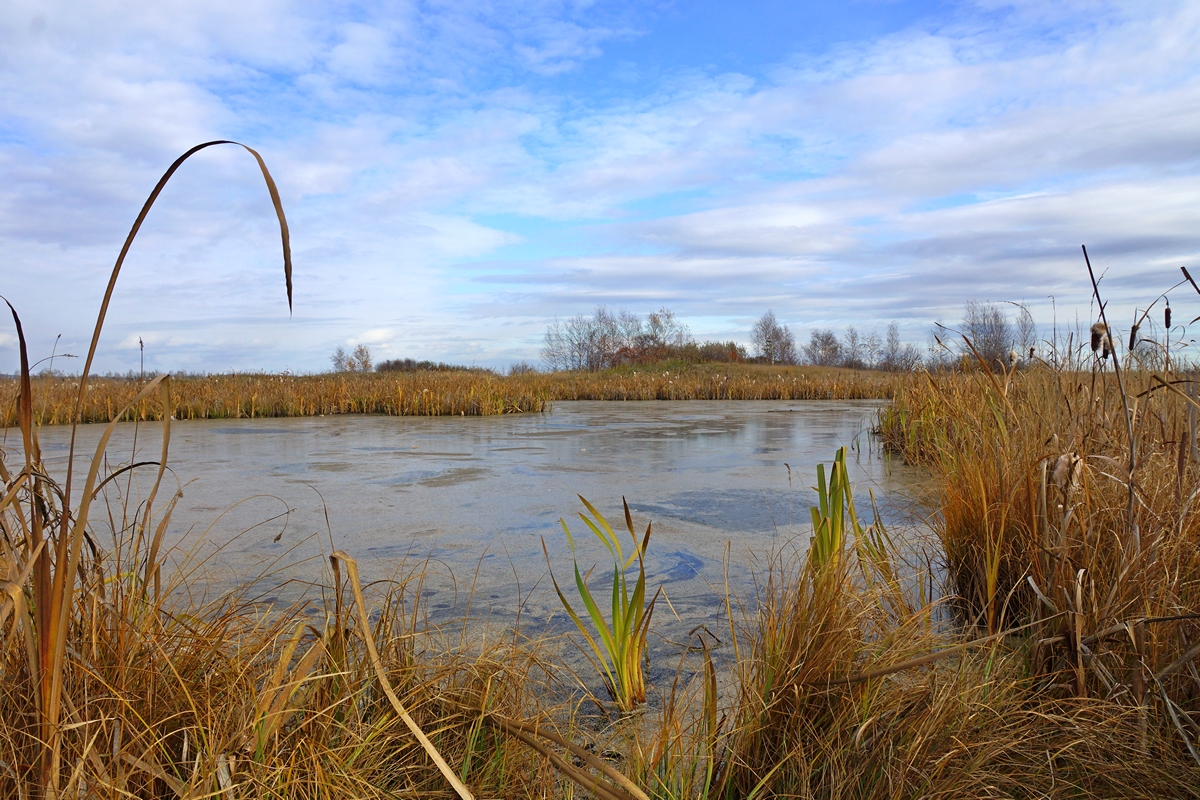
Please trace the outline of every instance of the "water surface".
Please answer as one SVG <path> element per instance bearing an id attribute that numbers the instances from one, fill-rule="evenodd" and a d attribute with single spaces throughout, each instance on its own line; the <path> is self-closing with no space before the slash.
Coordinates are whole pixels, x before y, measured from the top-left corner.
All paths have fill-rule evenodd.
<path id="1" fill-rule="evenodd" d="M 640 533 L 651 519 L 654 525 L 648 560 L 652 586 L 662 585 L 676 613 L 661 607 L 658 618 L 675 635 L 717 615 L 725 574 L 722 558 L 728 545 L 731 588 L 746 594 L 769 554 L 789 540 L 807 541 L 816 463 L 831 460 L 838 446 L 847 445 L 861 512 L 868 513 L 867 487 L 872 487 L 889 524 L 906 522 L 912 472 L 873 453 L 869 435 L 879 403 L 874 401 L 556 402 L 551 413 L 470 418 L 361 416 L 173 422 L 169 462 L 183 489 L 172 523 L 172 540 L 204 557 L 212 586 L 226 586 L 274 568 L 263 586 L 268 595 L 290 600 L 301 584 L 277 587 L 283 578 L 320 579 L 325 573 L 325 556 L 333 546 L 356 556 L 368 581 L 426 563 L 425 604 L 436 618 L 463 612 L 468 588 L 473 586 L 472 615 L 511 620 L 520 605 L 530 620 L 562 615 L 548 580 L 543 539 L 559 582 L 572 580 L 570 554 L 558 520 L 564 516 L 575 534 L 582 568 L 611 563 L 576 515 L 582 494 L 617 524 L 623 523 L 621 500 L 627 498 Z M 40 433 L 50 471 L 63 474 L 70 430 L 49 427 Z M 134 425 L 121 424 L 109 445 L 110 463 L 128 462 L 134 447 Z M 137 460 L 158 458 L 161 425 L 142 424 L 137 432 Z M 93 451 L 102 426 L 81 427 L 78 470 Z M 147 466 L 129 489 L 135 503 L 142 500 L 154 473 Z M 6 446 L 20 445 L 15 431 L 9 430 Z M 178 485 L 169 477 L 165 496 Z"/>

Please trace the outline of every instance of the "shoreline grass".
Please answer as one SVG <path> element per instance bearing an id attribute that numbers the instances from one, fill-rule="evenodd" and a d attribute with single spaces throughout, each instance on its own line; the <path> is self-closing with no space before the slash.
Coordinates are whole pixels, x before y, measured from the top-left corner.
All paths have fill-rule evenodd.
<path id="1" fill-rule="evenodd" d="M 486 797 L 728 800 L 758 798 L 1200 798 L 1200 523 L 1195 402 L 1185 396 L 1186 375 L 1133 373 L 1115 381 L 1093 357 L 1056 369 L 858 378 L 733 370 L 545 376 L 541 399 L 804 399 L 870 391 L 892 399 L 879 418 L 885 446 L 931 472 L 939 562 L 907 563 L 879 521 L 856 512 L 841 450 L 813 513 L 814 539 L 774 551 L 752 597 L 727 596 L 716 615 L 723 639 L 685 648 L 673 680 L 645 687 L 648 702 L 638 714 L 588 712 L 609 706 L 558 658 L 559 642 L 527 637 L 517 624 L 491 643 L 446 636 L 422 622 L 420 574 L 361 585 L 353 555 L 329 549 L 329 572 L 304 604 L 266 609 L 242 588 L 209 602 L 162 546 L 177 498 L 158 497 L 168 460 L 171 420 L 181 408 L 167 376 L 110 393 L 88 387 L 88 373 L 123 257 L 158 194 L 180 163 L 213 141 L 190 150 L 170 167 L 143 208 L 112 273 L 81 379 L 65 389 L 79 404 L 34 392 L 20 319 L 14 309 L 22 370 L 11 405 L 24 445 L 19 462 L 0 449 L 0 796 L 17 798 Z M 43 464 L 36 437 L 42 420 L 109 420 L 81 487 L 72 483 L 74 443 L 61 482 Z M 163 425 L 163 452 L 149 492 L 130 491 L 135 475 L 105 450 L 117 420 L 154 417 Z M 381 410 L 394 394 L 397 413 L 499 408 L 462 382 L 406 407 L 395 384 L 383 383 Z M 233 383 L 228 393 L 196 401 L 196 412 L 254 416 L 277 400 Z M 339 413 L 370 408 L 368 385 L 340 383 L 327 401 Z M 286 221 L 267 167 L 253 150 L 278 212 L 290 302 L 290 256 Z M 942 600 L 932 602 L 912 573 L 938 579 Z M 294 395 L 296 413 L 318 406 Z"/>
<path id="2" fill-rule="evenodd" d="M 689 365 L 667 364 L 660 367 L 622 368 L 591 373 L 541 373 L 501 376 L 472 372 L 354 373 L 302 376 L 260 374 L 173 378 L 172 415 L 178 420 L 316 416 L 340 414 L 373 414 L 411 416 L 471 416 L 539 412 L 558 400 L 758 400 L 887 399 L 905 379 L 897 374 L 836 368 L 717 364 Z M 124 411 L 145 383 L 129 379 L 90 378 L 79 409 L 81 423 L 107 422 L 115 419 L 159 420 L 162 405 L 144 400 Z M 33 422 L 43 425 L 70 424 L 79 392 L 79 379 L 71 377 L 32 377 Z M 19 380 L 0 380 L 0 427 L 15 427 Z"/>
<path id="3" fill-rule="evenodd" d="M 635 715 L 596 713 L 608 703 L 594 678 L 567 669 L 560 649 L 571 644 L 515 627 L 484 640 L 424 622 L 420 570 L 361 587 L 350 556 L 335 552 L 326 578 L 302 604 L 266 609 L 242 588 L 206 602 L 149 535 L 170 517 L 171 505 L 126 507 L 115 482 L 99 498 L 75 580 L 65 584 L 66 646 L 52 667 L 61 675 L 63 715 L 53 736 L 56 757 L 50 776 L 43 765 L 47 732 L 39 702 L 37 586 L 26 578 L 0 618 L 0 795 L 19 797 L 453 797 L 445 775 L 412 733 L 418 728 L 471 797 L 728 798 L 765 797 L 1200 797 L 1200 776 L 1164 702 L 1104 690 L 1102 665 L 1086 664 L 1087 693 L 1074 690 L 1075 666 L 1033 655 L 1043 629 L 993 637 L 947 622 L 904 587 L 901 565 L 878 521 L 859 520 L 838 466 L 819 514 L 819 549 L 797 542 L 772 556 L 753 597 L 728 597 L 715 629 L 680 657 L 673 680 L 646 686 L 648 703 Z M 6 547 L 0 565 L 11 581 L 33 563 L 22 531 L 56 519 L 58 491 L 36 462 L 32 471 L 5 468 L 2 478 L 13 491 L 0 509 Z M 1196 711 L 1180 672 L 1162 683 L 1177 715 Z M 1178 642 L 1154 641 L 1144 656 L 1158 666 L 1179 654 Z M 1099 659 L 1107 657 L 1090 627 L 1083 636 Z"/>
<path id="4" fill-rule="evenodd" d="M 816 547 L 800 542 L 775 552 L 752 597 L 727 596 L 716 636 L 680 656 L 674 680 L 646 686 L 647 703 L 634 715 L 595 713 L 608 703 L 594 676 L 574 674 L 560 653 L 567 642 L 513 628 L 485 642 L 427 626 L 420 607 L 421 573 L 360 587 L 351 556 L 335 552 L 327 578 L 302 605 L 268 610 L 239 590 L 207 603 L 157 546 L 173 502 L 127 506 L 117 482 L 106 483 L 85 526 L 61 506 L 62 491 L 37 460 L 0 470 L 7 491 L 0 506 L 1 568 L 10 588 L 0 621 L 0 794 L 24 797 L 334 797 L 453 796 L 445 770 L 451 770 L 466 796 L 647 798 L 840 797 L 1200 797 L 1200 769 L 1190 754 L 1200 681 L 1193 672 L 1200 521 L 1170 516 L 1179 476 L 1162 472 L 1154 458 L 1188 419 L 1180 397 L 1163 389 L 1143 399 L 1142 463 L 1147 471 L 1143 539 L 1157 541 L 1158 569 L 1111 571 L 1113 530 L 1123 523 L 1123 496 L 1102 456 L 1121 448 L 1110 385 L 1098 375 L 1093 403 L 1060 407 L 1088 387 L 1080 376 L 1044 371 L 988 377 L 987 373 L 925 376 L 905 387 L 881 416 L 884 441 L 929 468 L 942 514 L 934 529 L 947 557 L 948 617 L 920 593 L 879 520 L 857 515 L 840 452 L 814 512 Z M 1033 476 L 1036 509 L 1040 491 L 1070 493 L 1091 534 L 1067 543 L 1072 568 L 1020 567 L 1022 558 L 1044 564 L 1047 553 L 1023 534 L 1021 510 L 1000 513 L 999 487 L 1017 504 Z M 64 518 L 83 546 L 74 567 L 52 557 L 39 590 L 34 530 L 53 532 Z M 1079 474 L 1056 484 L 1057 451 L 1043 444 L 1047 430 L 1074 430 L 1089 447 Z M 66 616 L 61 654 L 42 661 L 43 603 L 57 590 Z M 61 685 L 61 718 L 47 721 L 40 693 L 47 662 Z M 1041 608 L 1027 576 L 1063 606 Z M 151 401 L 170 407 L 171 381 L 163 380 Z M 962 492 L 981 485 L 986 504 Z M 989 542 L 1005 543 L 988 562 Z"/>

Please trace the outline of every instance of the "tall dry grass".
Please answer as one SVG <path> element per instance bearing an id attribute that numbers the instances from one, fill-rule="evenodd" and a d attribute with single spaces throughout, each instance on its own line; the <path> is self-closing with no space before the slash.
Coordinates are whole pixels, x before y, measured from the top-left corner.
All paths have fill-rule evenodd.
<path id="1" fill-rule="evenodd" d="M 926 376 L 899 385 L 880 426 L 889 446 L 930 469 L 944 564 L 907 564 L 880 521 L 857 514 L 842 452 L 820 490 L 813 537 L 773 555 L 754 596 L 739 598 L 727 588 L 724 612 L 699 621 L 670 685 L 647 686 L 647 704 L 635 715 L 584 713 L 605 703 L 557 660 L 553 644 L 511 631 L 487 644 L 446 637 L 422 623 L 419 572 L 362 587 L 352 556 L 331 551 L 328 577 L 301 605 L 265 608 L 248 589 L 205 601 L 202 571 L 163 547 L 176 497 L 160 496 L 176 403 L 170 379 L 156 379 L 100 418 L 157 417 L 163 426 L 163 450 L 152 486 L 137 505 L 112 492 L 134 473 L 105 456 L 110 420 L 82 483 L 49 474 L 39 455 L 34 391 L 16 311 L 22 366 L 15 414 L 22 440 L 21 458 L 0 457 L 0 797 L 572 797 L 588 794 L 606 800 L 662 798 L 1200 797 L 1196 599 L 1198 566 L 1194 424 L 1174 376 L 1126 375 L 1122 397 L 1107 374 L 1070 369 Z M 813 392 L 802 373 L 769 377 L 751 370 L 731 378 L 697 372 L 692 388 L 722 397 Z M 568 376 L 577 395 L 683 392 L 666 369 L 661 375 Z M 171 166 L 142 211 L 115 266 L 69 420 L 80 423 L 89 407 L 88 371 L 122 259 L 159 190 L 194 149 Z M 924 576 L 942 583 L 947 599 L 932 605 L 923 593 Z M 280 216 L 288 283 L 287 227 L 268 172 L 258 159 Z M 835 375 L 822 391 L 860 391 Z"/>
<path id="2" fill-rule="evenodd" d="M 903 379 L 894 374 L 826 368 L 713 365 L 668 365 L 661 369 L 628 368 L 599 372 L 499 376 L 476 372 L 354 373 L 306 376 L 253 374 L 174 379 L 172 412 L 176 419 L 286 417 L 360 413 L 411 416 L 475 416 L 542 411 L 555 400 L 794 400 L 888 398 Z M 126 379 L 90 379 L 81 399 L 78 378 L 40 377 L 32 379 L 34 421 L 38 424 L 69 424 L 77 401 L 82 422 L 108 422 L 120 413 L 122 419 L 157 420 L 162 404 L 148 402 L 129 403 L 144 384 Z M 0 426 L 16 426 L 15 399 L 19 392 L 18 380 L 0 381 Z"/>
<path id="3" fill-rule="evenodd" d="M 526 704 L 539 705 L 519 665 L 537 663 L 515 653 L 494 660 L 495 649 L 460 657 L 419 658 L 416 612 L 404 614 L 405 583 L 386 583 L 384 597 L 369 609 L 354 559 L 341 551 L 329 553 L 332 578 L 316 610 L 325 620 L 311 620 L 306 606 L 266 610 L 237 592 L 212 605 L 199 600 L 188 569 L 164 577 L 164 537 L 178 496 L 156 505 L 167 465 L 173 402 L 169 377 L 154 378 L 110 416 L 80 488 L 73 483 L 75 439 L 61 483 L 42 464 L 25 336 L 17 311 L 9 304 L 18 338 L 20 366 L 15 412 L 22 442 L 21 460 L 10 469 L 8 451 L 0 451 L 0 573 L 4 575 L 0 622 L 0 792 L 7 797 L 427 796 L 452 792 L 464 800 L 473 797 L 466 780 L 500 793 L 542 796 L 555 792 L 560 776 L 615 800 L 647 798 L 621 774 L 547 725 L 525 722 Z M 127 494 L 135 465 L 108 471 L 107 443 L 116 423 L 158 393 L 163 446 L 153 486 L 134 508 L 124 501 L 100 514 L 115 480 L 127 474 Z M 166 170 L 134 222 L 112 271 L 71 408 L 71 424 L 82 422 L 92 362 L 122 264 L 142 224 L 168 180 L 190 156 L 208 147 L 238 143 L 214 140 L 189 149 Z M 256 159 L 278 215 L 289 304 L 292 290 L 289 233 L 277 189 L 262 157 L 240 144 Z M 108 517 L 109 542 L 97 535 L 97 518 Z"/>
<path id="4" fill-rule="evenodd" d="M 1195 743 L 1200 732 L 1200 675 L 1193 661 L 1200 653 L 1200 525 L 1196 515 L 1200 468 L 1196 454 L 1196 408 L 1186 391 L 1197 375 L 1125 370 L 1121 380 L 1091 357 L 1076 354 L 1059 368 L 930 375 L 901 389 L 881 419 L 885 441 L 909 461 L 927 465 L 934 475 L 932 499 L 949 589 L 961 624 L 986 633 L 1025 624 L 1023 667 L 1035 696 L 1101 704 L 1141 736 L 1148 753 L 1162 757 L 1148 742 L 1172 728 L 1177 733 L 1175 749 L 1200 759 Z"/>

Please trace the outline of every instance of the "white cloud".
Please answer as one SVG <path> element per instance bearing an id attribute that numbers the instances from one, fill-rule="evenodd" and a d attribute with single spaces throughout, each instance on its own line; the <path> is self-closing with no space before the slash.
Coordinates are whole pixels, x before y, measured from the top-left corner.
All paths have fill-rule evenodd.
<path id="1" fill-rule="evenodd" d="M 376 328 L 364 332 L 358 336 L 347 340 L 348 344 L 353 345 L 363 344 L 372 345 L 377 345 L 386 343 L 395 336 L 395 331 L 390 328 Z"/>
<path id="2" fill-rule="evenodd" d="M 645 310 L 667 303 L 729 339 L 768 305 L 791 325 L 906 318 L 914 338 L 934 315 L 950 318 L 965 299 L 1087 297 L 1076 264 L 1081 241 L 1112 271 L 1150 285 L 1200 252 L 1193 219 L 1200 159 L 1200 9 L 1190 4 L 1077 8 L 1037 3 L 965 6 L 946 21 L 787 60 L 762 74 L 696 70 L 668 73 L 639 93 L 613 91 L 588 70 L 612 43 L 639 36 L 637 20 L 601 6 L 568 2 L 404 4 L 354 9 L 275 0 L 265 3 L 70 4 L 13 2 L 0 10 L 0 239 L 13 270 L 0 278 L 31 330 L 31 351 L 47 350 L 55 334 L 83 343 L 113 259 L 146 194 L 174 155 L 201 139 L 231 136 L 258 145 L 279 183 L 292 226 L 296 271 L 296 313 L 289 319 L 282 297 L 277 229 L 256 167 L 245 153 L 208 151 L 180 171 L 150 214 L 114 296 L 101 364 L 127 365 L 130 341 L 154 342 L 155 357 L 196 368 L 321 367 L 336 342 L 361 341 L 395 354 L 455 361 L 534 357 L 546 321 L 606 302 Z"/>

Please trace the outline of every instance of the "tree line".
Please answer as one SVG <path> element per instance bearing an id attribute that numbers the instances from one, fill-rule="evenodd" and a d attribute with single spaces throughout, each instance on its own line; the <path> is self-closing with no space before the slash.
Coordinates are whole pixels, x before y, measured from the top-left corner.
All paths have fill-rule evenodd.
<path id="1" fill-rule="evenodd" d="M 829 328 L 812 330 L 808 344 L 797 346 L 794 333 L 769 310 L 755 322 L 750 332 L 751 350 L 735 342 L 696 342 L 686 325 L 671 310 L 664 308 L 643 318 L 625 309 L 614 312 L 600 305 L 591 316 L 581 314 L 564 321 L 557 320 L 548 327 L 542 351 L 542 362 L 547 370 L 599 370 L 623 365 L 653 363 L 674 359 L 692 362 L 752 362 L 783 365 L 806 364 L 864 369 L 911 370 L 920 365 L 922 358 L 920 348 L 901 342 L 898 326 L 893 321 L 882 338 L 875 331 L 862 335 L 852 326 L 840 336 Z"/>
<path id="2" fill-rule="evenodd" d="M 625 365 L 651 364 L 672 360 L 691 362 L 745 362 L 788 365 L 795 364 L 904 372 L 920 368 L 939 369 L 982 361 L 1005 366 L 1033 358 L 1038 347 L 1037 328 L 1027 307 L 1014 303 L 1015 315 L 1011 320 L 1003 305 L 973 301 L 966 303 L 963 318 L 955 327 L 936 323 L 926 348 L 902 340 L 898 324 L 893 320 L 882 333 L 849 326 L 839 333 L 831 328 L 812 328 L 807 342 L 798 344 L 792 331 L 769 310 L 750 328 L 750 349 L 734 341 L 696 341 L 686 323 L 665 306 L 643 318 L 623 308 L 614 312 L 601 305 L 592 313 L 554 321 L 546 330 L 541 354 L 542 366 L 547 371 L 600 370 Z M 408 358 L 373 363 L 368 346 L 361 344 L 349 352 L 338 346 L 331 358 L 334 372 L 479 370 L 483 369 Z M 510 370 L 511 375 L 534 371 L 534 366 L 522 361 Z"/>

